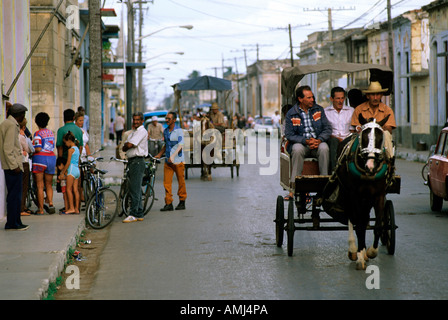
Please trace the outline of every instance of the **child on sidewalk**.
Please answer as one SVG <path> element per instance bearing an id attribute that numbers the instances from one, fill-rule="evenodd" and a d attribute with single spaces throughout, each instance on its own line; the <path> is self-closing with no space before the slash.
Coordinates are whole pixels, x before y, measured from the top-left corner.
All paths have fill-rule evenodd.
<path id="1" fill-rule="evenodd" d="M 66 206 L 65 212 L 61 212 L 61 214 L 80 214 L 79 207 L 79 192 L 78 183 L 80 175 L 79 165 L 79 161 L 80 153 L 78 146 L 78 142 L 72 132 L 68 131 L 63 137 L 63 141 L 68 148 L 69 148 L 68 153 L 67 161 L 58 179 L 62 179 L 64 174 L 68 175 L 66 180 L 67 184 L 66 187 L 67 201 L 68 207 Z"/>
<path id="2" fill-rule="evenodd" d="M 68 206 L 66 191 L 66 178 L 67 178 L 66 174 L 62 174 L 57 178 L 60 180 L 61 190 L 63 195 L 64 205 L 64 210 L 60 209 L 63 211 L 65 211 Z M 56 167 L 62 172 L 66 164 L 66 160 L 62 157 L 58 157 L 56 163 Z"/>

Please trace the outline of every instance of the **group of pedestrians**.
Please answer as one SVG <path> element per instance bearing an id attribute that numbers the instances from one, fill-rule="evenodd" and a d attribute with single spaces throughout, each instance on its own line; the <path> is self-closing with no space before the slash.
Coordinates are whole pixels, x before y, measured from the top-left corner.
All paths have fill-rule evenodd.
<path id="1" fill-rule="evenodd" d="M 144 118 L 142 112 L 137 112 L 133 114 L 132 123 L 132 129 L 124 133 L 123 138 L 122 151 L 125 152 L 125 156 L 128 161 L 129 177 L 129 188 L 131 200 L 130 213 L 122 222 L 129 223 L 139 221 L 143 221 L 144 217 L 141 198 L 142 196 L 141 187 L 145 169 L 145 162 L 144 158 L 148 155 L 148 147 L 150 140 L 151 133 L 146 130 L 143 125 Z M 174 210 L 172 188 L 172 181 L 175 173 L 178 181 L 178 188 L 179 203 L 175 209 L 178 210 L 184 210 L 187 196 L 184 174 L 184 153 L 183 149 L 184 143 L 183 131 L 176 124 L 177 114 L 174 112 L 169 112 L 166 116 L 167 127 L 163 131 L 163 139 L 165 143 L 154 158 L 160 158 L 165 155 L 164 172 L 165 205 L 160 211 L 170 211 Z M 156 130 L 159 135 L 160 126 L 154 125 L 149 125 L 148 130 Z"/>
<path id="2" fill-rule="evenodd" d="M 7 119 L 0 124 L 0 155 L 1 165 L 6 187 L 6 202 L 7 220 L 5 226 L 5 230 L 26 230 L 30 227 L 22 223 L 21 217 L 29 214 L 44 215 L 44 208 L 50 215 L 56 212 L 53 201 L 53 183 L 54 175 L 57 174 L 57 181 L 56 192 L 63 192 L 64 207 L 60 209 L 60 214 L 79 214 L 80 201 L 79 182 L 80 177 L 79 158 L 91 154 L 88 145 L 88 132 L 83 128 L 89 117 L 84 114 L 84 110 L 81 106 L 76 113 L 71 109 L 64 110 L 64 125 L 57 130 L 57 135 L 47 127 L 51 117 L 46 112 L 41 112 L 36 115 L 34 120 L 38 129 L 32 136 L 28 129 L 25 115 L 28 109 L 20 103 L 13 104 L 7 103 L 6 108 Z M 28 209 L 26 202 L 28 189 L 36 187 L 37 204 L 37 211 L 33 212 Z M 34 176 L 35 186 L 30 185 L 30 175 Z"/>

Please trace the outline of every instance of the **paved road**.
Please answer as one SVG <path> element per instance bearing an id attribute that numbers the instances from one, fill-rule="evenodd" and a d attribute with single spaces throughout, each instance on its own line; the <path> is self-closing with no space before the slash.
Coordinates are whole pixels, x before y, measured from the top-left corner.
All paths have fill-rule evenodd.
<path id="1" fill-rule="evenodd" d="M 325 232 L 296 231 L 293 257 L 289 257 L 286 252 L 286 241 L 283 248 L 276 248 L 274 221 L 276 196 L 285 194 L 279 184 L 279 174 L 260 176 L 258 164 L 242 164 L 239 177 L 232 179 L 228 168 L 213 169 L 213 182 L 200 181 L 198 168 L 191 171 L 187 183 L 187 210 L 165 213 L 158 211 L 163 205 L 163 190 L 159 173 L 156 191 L 159 199 L 145 221 L 131 224 L 124 224 L 117 220 L 112 227 L 109 241 L 101 259 L 96 282 L 90 294 L 90 299 L 137 299 L 222 300 L 243 299 L 270 300 L 309 299 L 448 299 L 448 275 L 446 266 L 448 255 L 444 245 L 448 239 L 448 219 L 447 208 L 441 213 L 432 213 L 429 208 L 429 191 L 422 183 L 420 172 L 422 164 L 401 160 L 397 160 L 397 171 L 402 177 L 401 194 L 388 196 L 394 203 L 398 228 L 396 254 L 392 256 L 386 254 L 386 249 L 382 246 L 379 256 L 368 264 L 378 267 L 380 289 L 368 289 L 365 285 L 371 274 L 355 270 L 354 263 L 347 259 L 347 233 L 343 231 Z M 369 245 L 374 235 L 370 232 L 367 239 Z"/>

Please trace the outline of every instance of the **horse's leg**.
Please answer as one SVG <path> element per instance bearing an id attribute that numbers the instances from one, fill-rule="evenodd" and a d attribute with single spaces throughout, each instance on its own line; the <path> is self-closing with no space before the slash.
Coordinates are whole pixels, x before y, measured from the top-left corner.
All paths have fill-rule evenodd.
<path id="1" fill-rule="evenodd" d="M 376 257 L 378 253 L 378 248 L 379 240 L 381 236 L 382 232 L 382 223 L 384 212 L 384 206 L 385 196 L 383 195 L 378 198 L 378 200 L 375 205 L 375 220 L 374 235 L 374 239 L 373 246 L 369 247 L 367 251 L 367 256 L 372 259 Z"/>
<path id="2" fill-rule="evenodd" d="M 208 181 L 212 181 L 211 170 L 211 165 L 207 165 L 206 167 L 207 173 L 207 179 Z"/>
<path id="3" fill-rule="evenodd" d="M 349 235 L 348 239 L 349 247 L 348 256 L 350 260 L 355 261 L 357 260 L 357 248 L 356 246 L 354 233 L 353 229 L 353 225 L 349 219 L 348 223 L 349 231 Z"/>
<path id="4" fill-rule="evenodd" d="M 359 270 L 365 270 L 366 268 L 366 263 L 368 259 L 366 252 L 365 238 L 366 232 L 366 228 L 367 224 L 361 223 L 356 226 L 355 231 L 357 236 L 358 244 L 358 248 L 356 265 L 356 269 Z"/>

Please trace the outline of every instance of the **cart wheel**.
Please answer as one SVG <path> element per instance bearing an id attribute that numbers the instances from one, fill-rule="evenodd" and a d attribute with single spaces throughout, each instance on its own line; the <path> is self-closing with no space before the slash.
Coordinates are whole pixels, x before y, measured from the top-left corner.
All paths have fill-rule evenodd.
<path id="1" fill-rule="evenodd" d="M 397 227 L 395 224 L 395 220 L 394 209 L 393 204 L 391 200 L 387 200 L 385 204 L 384 217 L 384 225 L 383 223 L 384 228 L 383 235 L 381 239 L 382 243 L 386 245 L 388 254 L 392 255 L 395 253 L 396 233 L 395 231 Z"/>
<path id="2" fill-rule="evenodd" d="M 276 221 L 275 219 L 276 227 L 276 243 L 277 247 L 282 247 L 283 244 L 285 220 L 284 217 L 284 201 L 283 197 L 279 195 L 277 198 L 276 211 Z"/>
<path id="3" fill-rule="evenodd" d="M 294 217 L 294 204 L 292 198 L 288 203 L 288 214 L 287 233 L 288 239 L 287 248 L 288 256 L 292 256 L 293 255 L 294 235 L 295 228 Z"/>

